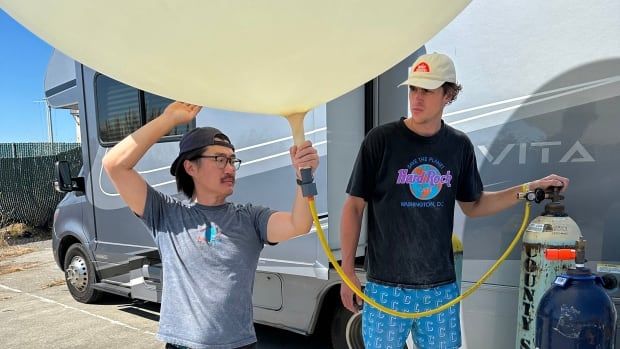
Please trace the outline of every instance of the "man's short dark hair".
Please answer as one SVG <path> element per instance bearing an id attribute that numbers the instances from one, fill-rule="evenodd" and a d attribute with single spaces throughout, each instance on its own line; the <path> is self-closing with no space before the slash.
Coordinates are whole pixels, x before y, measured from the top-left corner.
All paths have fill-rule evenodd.
<path id="1" fill-rule="evenodd" d="M 178 192 L 182 192 L 186 196 L 191 199 L 193 197 L 195 189 L 195 184 L 193 179 L 185 170 L 184 165 L 184 161 L 187 160 L 192 161 L 199 165 L 197 160 L 207 147 L 207 146 L 197 149 L 181 154 L 177 163 L 176 162 L 177 167 L 175 170 L 175 178 Z"/>
<path id="2" fill-rule="evenodd" d="M 180 154 L 173 165 L 178 166 L 174 169 L 175 173 L 175 178 L 177 186 L 177 191 L 182 192 L 190 199 L 193 197 L 195 190 L 195 184 L 193 179 L 185 170 L 184 165 L 184 161 L 187 160 L 194 162 L 198 167 L 199 165 L 198 159 L 210 145 Z M 217 136 L 213 139 L 218 142 L 225 142 L 230 143 L 227 138 Z"/>
<path id="3" fill-rule="evenodd" d="M 462 89 L 462 85 L 455 83 L 450 82 L 446 82 L 440 87 L 442 87 L 444 94 L 446 94 L 450 96 L 450 98 L 447 104 L 450 104 L 456 100 L 458 95 Z"/>

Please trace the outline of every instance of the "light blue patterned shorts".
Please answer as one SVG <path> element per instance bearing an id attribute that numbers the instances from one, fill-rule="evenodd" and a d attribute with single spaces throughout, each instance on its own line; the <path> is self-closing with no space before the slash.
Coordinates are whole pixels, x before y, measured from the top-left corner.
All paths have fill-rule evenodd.
<path id="1" fill-rule="evenodd" d="M 366 349 L 402 349 L 410 332 L 418 349 L 426 348 L 441 349 L 451 349 L 461 347 L 459 303 L 442 312 L 418 319 L 406 319 L 392 316 L 380 311 L 369 305 L 364 305 L 362 316 L 362 332 Z M 427 289 L 412 289 L 389 286 L 368 282 L 365 289 L 365 294 L 383 306 L 403 312 L 418 312 L 433 309 L 446 303 L 459 295 L 459 290 L 456 283 L 449 284 Z"/>

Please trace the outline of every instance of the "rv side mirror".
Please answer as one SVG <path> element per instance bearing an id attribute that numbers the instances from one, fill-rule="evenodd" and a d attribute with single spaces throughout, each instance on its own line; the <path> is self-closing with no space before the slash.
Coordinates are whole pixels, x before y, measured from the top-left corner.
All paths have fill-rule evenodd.
<path id="1" fill-rule="evenodd" d="M 57 161 L 55 164 L 55 179 L 53 183 L 55 190 L 61 192 L 84 191 L 84 187 L 83 178 L 80 177 L 76 178 L 72 178 L 70 169 L 68 161 Z"/>
<path id="2" fill-rule="evenodd" d="M 57 161 L 55 164 L 55 179 L 53 183 L 56 191 L 61 192 L 69 192 L 73 191 L 73 187 L 71 177 L 70 169 L 69 165 L 67 161 Z"/>

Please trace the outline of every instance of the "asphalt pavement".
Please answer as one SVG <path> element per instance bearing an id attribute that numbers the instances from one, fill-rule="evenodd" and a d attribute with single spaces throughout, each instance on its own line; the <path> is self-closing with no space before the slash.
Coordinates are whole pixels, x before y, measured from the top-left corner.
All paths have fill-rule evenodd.
<path id="1" fill-rule="evenodd" d="M 23 270 L 0 275 L 0 344 L 2 348 L 161 348 L 165 346 L 154 337 L 158 327 L 159 313 L 159 304 L 144 302 L 133 302 L 122 297 L 110 296 L 98 304 L 82 304 L 72 298 L 64 282 L 64 274 L 56 265 L 53 259 L 50 240 L 24 245 L 35 250 L 23 255 L 0 260 L 0 270 L 19 269 Z M 266 326 L 256 325 L 259 349 L 297 348 L 302 349 L 328 349 L 325 340 L 316 336 L 309 337 Z"/>

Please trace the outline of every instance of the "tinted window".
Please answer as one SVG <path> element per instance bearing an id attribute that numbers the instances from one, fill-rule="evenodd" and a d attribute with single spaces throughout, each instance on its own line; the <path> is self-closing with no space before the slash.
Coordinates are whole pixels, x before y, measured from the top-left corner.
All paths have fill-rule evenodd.
<path id="1" fill-rule="evenodd" d="M 102 142 L 118 142 L 141 126 L 139 90 L 116 81 L 103 75 L 99 75 L 96 80 L 96 92 L 99 135 Z"/>
<path id="2" fill-rule="evenodd" d="M 162 114 L 164 110 L 173 100 L 163 97 L 146 92 L 144 92 L 145 111 L 147 123 Z M 181 125 L 174 128 L 167 136 L 181 135 L 188 132 L 195 127 L 195 119 L 190 123 L 185 125 Z"/>
<path id="3" fill-rule="evenodd" d="M 96 80 L 96 97 L 99 137 L 102 143 L 110 146 L 118 142 L 148 122 L 160 115 L 173 100 L 145 92 L 119 82 L 104 75 L 97 75 Z M 182 135 L 195 127 L 195 119 L 191 123 L 174 128 L 164 139 L 168 140 L 177 139 Z"/>

